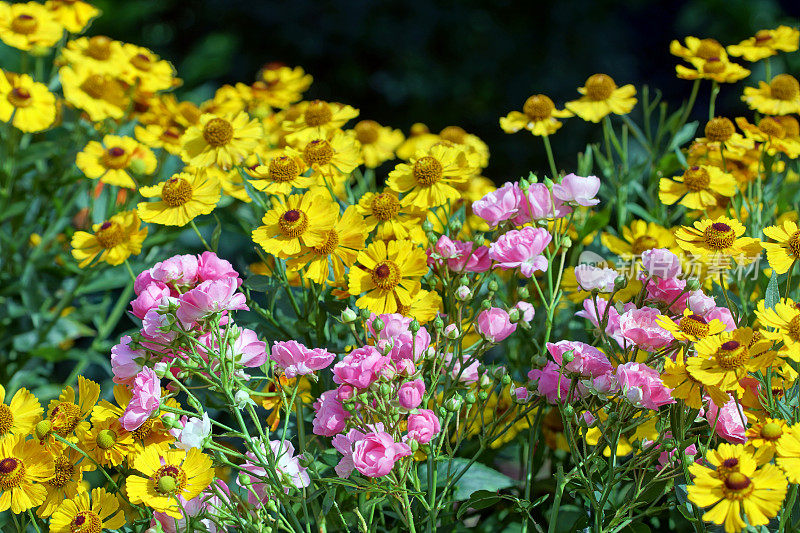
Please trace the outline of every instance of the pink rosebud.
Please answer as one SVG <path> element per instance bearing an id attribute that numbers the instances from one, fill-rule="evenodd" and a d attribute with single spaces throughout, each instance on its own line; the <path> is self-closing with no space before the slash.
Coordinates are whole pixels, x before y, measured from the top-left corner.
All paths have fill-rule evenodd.
<path id="1" fill-rule="evenodd" d="M 415 413 L 409 415 L 407 423 L 408 438 L 416 440 L 419 444 L 427 444 L 441 429 L 440 422 L 432 410 L 426 409 L 420 409 Z"/>
<path id="2" fill-rule="evenodd" d="M 232 278 L 222 278 L 224 279 L 204 281 L 193 289 L 181 295 L 179 299 L 180 305 L 176 313 L 177 317 L 185 327 L 190 327 L 199 320 L 218 312 L 237 310 L 250 310 L 245 302 L 246 298 L 243 293 L 237 292 L 239 282 Z"/>
<path id="3" fill-rule="evenodd" d="M 520 230 L 512 230 L 504 234 L 495 242 L 490 245 L 489 252 L 489 257 L 496 262 L 495 268 L 501 268 L 505 270 L 519 268 L 522 275 L 529 278 L 533 276 L 535 271 L 546 271 L 548 267 L 547 259 L 542 253 L 551 241 L 552 237 L 546 229 L 537 227 L 536 228 L 528 226 Z"/>
<path id="4" fill-rule="evenodd" d="M 492 227 L 497 226 L 499 223 L 517 216 L 520 205 L 523 198 L 523 194 L 517 183 L 506 183 L 500 188 L 494 191 L 489 192 L 482 198 L 472 203 L 472 210 L 474 214 L 482 218 Z"/>
<path id="5" fill-rule="evenodd" d="M 462 364 L 471 358 L 466 354 L 462 355 L 463 360 L 461 362 L 457 359 L 453 360 L 453 354 L 448 353 L 443 356 L 444 365 L 441 371 L 445 372 L 452 366 L 451 376 L 456 380 L 463 383 L 476 383 L 479 379 L 479 373 L 478 373 L 480 365 L 478 360 L 474 360 L 468 365 L 462 369 Z"/>
<path id="6" fill-rule="evenodd" d="M 681 274 L 681 266 L 680 259 L 672 252 L 667 249 L 656 249 L 645 250 L 641 255 L 643 267 L 650 275 L 662 278 L 674 278 Z"/>
<path id="7" fill-rule="evenodd" d="M 182 286 L 193 285 L 197 282 L 198 266 L 198 260 L 196 256 L 192 255 L 176 255 L 164 261 L 155 264 L 150 271 L 153 280 L 167 284 L 171 283 Z"/>
<path id="8" fill-rule="evenodd" d="M 336 395 L 337 399 L 341 402 L 347 401 L 352 399 L 356 396 L 357 392 L 355 388 L 350 385 L 342 384 L 336 390 Z"/>
<path id="9" fill-rule="evenodd" d="M 120 419 L 121 425 L 128 431 L 133 431 L 138 428 L 159 408 L 161 396 L 161 387 L 160 380 L 153 369 L 145 366 L 135 377 L 133 386 L 132 397 L 127 406 L 125 411 Z"/>
<path id="10" fill-rule="evenodd" d="M 404 443 L 396 443 L 388 433 L 382 431 L 368 434 L 353 445 L 353 462 L 356 469 L 362 474 L 369 477 L 381 477 L 387 475 L 392 469 L 397 460 L 412 454 L 410 447 Z"/>
<path id="11" fill-rule="evenodd" d="M 282 368 L 287 378 L 291 379 L 297 376 L 311 374 L 316 371 L 326 368 L 333 362 L 335 355 L 323 349 L 319 348 L 313 350 L 308 348 L 294 340 L 289 341 L 275 341 L 272 349 L 271 358 L 276 363 L 278 367 Z"/>
<path id="12" fill-rule="evenodd" d="M 233 278 L 237 280 L 237 284 L 241 286 L 242 281 L 239 277 L 238 272 L 234 269 L 229 261 L 219 258 L 216 253 L 209 251 L 205 251 L 200 257 L 198 261 L 198 267 L 197 271 L 198 281 L 202 281 L 217 280 L 227 278 Z"/>
<path id="13" fill-rule="evenodd" d="M 319 398 L 313 405 L 316 414 L 312 424 L 314 433 L 318 435 L 327 436 L 333 436 L 345 429 L 346 421 L 351 415 L 343 407 L 340 401 L 336 399 L 337 394 L 337 390 L 330 390 L 322 393 Z"/>
<path id="14" fill-rule="evenodd" d="M 406 409 L 414 409 L 419 406 L 422 401 L 422 398 L 425 392 L 425 385 L 423 379 L 417 379 L 402 384 L 399 389 L 398 394 L 398 398 L 400 406 Z"/>
<path id="15" fill-rule="evenodd" d="M 333 368 L 334 382 L 338 384 L 347 383 L 359 389 L 365 389 L 380 377 L 383 369 L 388 365 L 391 360 L 389 356 L 384 356 L 372 346 L 365 346 L 353 351 L 344 357 L 342 361 L 338 362 Z"/>
<path id="16" fill-rule="evenodd" d="M 120 339 L 120 343 L 112 347 L 111 352 L 111 364 L 114 383 L 125 385 L 131 387 L 137 375 L 142 369 L 141 364 L 135 360 L 138 359 L 144 361 L 146 354 L 143 350 L 132 350 L 129 345 L 132 339 L 129 335 L 125 335 Z"/>
<path id="17" fill-rule="evenodd" d="M 687 306 L 691 311 L 694 314 L 705 317 L 706 314 L 716 308 L 716 303 L 713 297 L 708 296 L 703 293 L 703 291 L 698 289 L 690 293 L 687 302 Z"/>
<path id="18" fill-rule="evenodd" d="M 515 307 L 520 313 L 521 320 L 525 322 L 529 322 L 534 319 L 535 314 L 535 310 L 532 304 L 524 301 L 520 301 L 515 304 Z"/>
<path id="19" fill-rule="evenodd" d="M 138 275 L 135 280 L 134 285 L 134 290 L 136 295 L 138 295 L 150 285 L 150 284 L 155 283 L 162 287 L 167 287 L 164 283 L 154 280 L 151 274 L 150 270 L 145 270 Z"/>
<path id="20" fill-rule="evenodd" d="M 561 372 L 558 365 L 553 362 L 548 362 L 543 369 L 532 369 L 528 374 L 529 379 L 536 382 L 536 391 L 540 396 L 544 396 L 550 404 L 555 404 L 574 400 L 576 397 L 568 398 L 572 380 Z M 579 384 L 576 388 L 576 393 L 582 395 L 587 390 Z"/>
<path id="21" fill-rule="evenodd" d="M 132 312 L 138 318 L 143 319 L 149 310 L 153 309 L 158 307 L 162 299 L 170 296 L 170 290 L 162 284 L 156 282 L 152 282 L 138 294 L 137 298 L 131 302 Z"/>
<path id="22" fill-rule="evenodd" d="M 708 408 L 705 414 L 705 418 L 715 431 L 717 435 L 729 442 L 740 444 L 747 441 L 744 423 L 747 419 L 741 408 L 733 398 L 720 409 L 713 401 L 709 401 Z"/>
<path id="23" fill-rule="evenodd" d="M 529 390 L 525 387 L 517 387 L 512 389 L 512 393 L 515 399 L 518 403 L 526 403 L 530 398 L 530 394 Z"/>
<path id="24" fill-rule="evenodd" d="M 371 336 L 376 339 L 392 339 L 401 335 L 408 334 L 410 335 L 409 328 L 412 319 L 397 313 L 383 314 L 378 315 L 372 314 L 366 323 Z M 373 322 L 377 317 L 385 324 L 379 334 L 373 329 Z"/>
<path id="25" fill-rule="evenodd" d="M 572 202 L 585 207 L 593 206 L 599 203 L 599 199 L 595 198 L 600 188 L 600 180 L 595 176 L 581 177 L 574 174 L 568 174 L 562 178 L 561 182 L 553 185 L 553 196 L 558 199 L 564 202 Z"/>
<path id="26" fill-rule="evenodd" d="M 586 264 L 579 264 L 574 270 L 577 282 L 581 289 L 588 291 L 596 290 L 600 292 L 608 293 L 613 291 L 616 278 L 620 275 L 616 270 L 609 268 L 601 268 Z"/>
<path id="27" fill-rule="evenodd" d="M 657 409 L 663 405 L 675 403 L 675 399 L 671 395 L 671 390 L 664 385 L 658 372 L 644 364 L 634 362 L 630 362 L 617 366 L 616 376 L 623 394 L 630 403 L 637 407 L 644 409 Z"/>
<path id="28" fill-rule="evenodd" d="M 662 328 L 657 324 L 656 319 L 660 314 L 659 310 L 649 307 L 645 307 L 640 309 L 631 309 L 620 316 L 619 323 L 620 331 L 623 338 L 633 343 L 641 349 L 648 351 L 654 351 L 671 343 L 673 338 L 670 332 Z"/>
<path id="29" fill-rule="evenodd" d="M 500 308 L 493 307 L 483 311 L 477 316 L 477 331 L 492 343 L 499 343 L 513 333 L 517 328 L 516 324 L 511 323 L 507 312 Z"/>
<path id="30" fill-rule="evenodd" d="M 544 183 L 534 183 L 529 186 L 526 196 L 523 192 L 522 197 L 520 201 L 518 210 L 520 214 L 513 219 L 514 224 L 519 226 L 528 223 L 540 220 L 555 219 L 564 217 L 572 211 L 570 207 L 563 204 L 561 200 L 554 198 L 552 193 Z"/>
<path id="31" fill-rule="evenodd" d="M 586 378 L 592 378 L 601 376 L 609 372 L 613 371 L 613 367 L 606 356 L 598 349 L 583 342 L 562 340 L 556 343 L 547 343 L 546 348 L 558 366 L 564 366 L 565 373 L 578 374 Z M 564 363 L 564 355 L 569 352 L 572 358 L 571 361 Z"/>

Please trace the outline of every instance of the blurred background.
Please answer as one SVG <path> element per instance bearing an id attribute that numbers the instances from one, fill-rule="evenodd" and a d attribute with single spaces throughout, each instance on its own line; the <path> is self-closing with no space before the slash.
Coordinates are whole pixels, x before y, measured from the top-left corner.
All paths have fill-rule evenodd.
<path id="1" fill-rule="evenodd" d="M 692 83 L 674 77 L 676 59 L 667 52 L 670 40 L 688 35 L 717 38 L 723 45 L 740 42 L 759 29 L 800 23 L 800 2 L 793 0 L 571 0 L 562 2 L 495 0 L 417 0 L 410 2 L 371 0 L 324 1 L 230 0 L 97 0 L 104 13 L 88 32 L 147 46 L 174 63 L 185 83 L 180 92 L 194 100 L 208 98 L 221 83 L 251 82 L 262 64 L 274 61 L 301 66 L 315 77 L 308 97 L 348 103 L 360 109 L 362 117 L 407 130 L 413 122 L 424 122 L 434 131 L 456 124 L 486 140 L 493 154 L 486 174 L 500 183 L 548 167 L 540 140 L 524 134 L 505 135 L 498 125 L 498 117 L 520 107 L 530 94 L 545 93 L 559 106 L 578 96 L 576 89 L 594 72 L 608 73 L 621 85 L 631 82 L 659 88 L 674 109 L 688 96 Z M 576 152 L 600 136 L 599 129 L 573 118 L 552 138 L 559 168 L 574 169 Z M 741 86 L 723 88 L 717 107 L 721 114 L 734 115 L 740 108 Z M 704 83 L 698 99 L 698 119 L 707 105 L 709 85 Z M 785 68 L 796 75 L 800 65 L 796 58 L 791 65 L 773 64 L 773 74 Z"/>

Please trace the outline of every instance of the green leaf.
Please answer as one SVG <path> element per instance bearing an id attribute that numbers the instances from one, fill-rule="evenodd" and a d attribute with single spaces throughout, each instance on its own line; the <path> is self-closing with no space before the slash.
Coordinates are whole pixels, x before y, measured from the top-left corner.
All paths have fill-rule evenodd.
<path id="1" fill-rule="evenodd" d="M 222 228 L 221 223 L 219 219 L 215 213 L 214 217 L 216 221 L 216 225 L 212 233 L 210 245 L 212 249 L 216 252 L 218 252 L 219 246 L 219 242 L 221 235 Z"/>
<path id="2" fill-rule="evenodd" d="M 464 500 L 468 498 L 475 492 L 480 490 L 487 491 L 496 491 L 513 486 L 515 482 L 509 477 L 487 466 L 477 462 L 470 465 L 468 460 L 461 458 L 456 458 L 451 461 L 450 472 L 454 478 L 464 472 L 456 484 L 453 499 L 458 500 Z M 439 463 L 438 468 L 440 478 L 447 476 L 447 463 Z"/>
<path id="3" fill-rule="evenodd" d="M 457 516 L 460 520 L 464 514 L 471 509 L 478 510 L 486 508 L 496 504 L 502 499 L 496 492 L 494 492 L 487 490 L 476 490 L 459 509 L 457 513 Z"/>
<path id="4" fill-rule="evenodd" d="M 670 143 L 667 151 L 673 151 L 678 149 L 690 140 L 694 138 L 699 122 L 695 121 L 686 124 L 675 134 Z"/>
<path id="5" fill-rule="evenodd" d="M 771 309 L 775 307 L 779 300 L 778 279 L 777 274 L 773 271 L 770 278 L 766 291 L 764 300 L 765 302 L 765 307 Z"/>

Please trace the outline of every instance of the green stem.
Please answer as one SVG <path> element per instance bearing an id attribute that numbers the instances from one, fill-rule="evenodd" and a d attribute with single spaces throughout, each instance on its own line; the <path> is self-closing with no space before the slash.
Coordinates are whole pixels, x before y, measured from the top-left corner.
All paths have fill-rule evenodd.
<path id="1" fill-rule="evenodd" d="M 204 238 L 195 223 L 194 220 L 190 220 L 190 225 L 197 235 L 206 249 L 206 250 L 211 251 L 213 251 Z"/>
<path id="2" fill-rule="evenodd" d="M 556 167 L 552 150 L 548 135 L 541 136 L 542 137 L 546 151 L 550 168 L 551 174 L 551 180 L 556 181 L 558 177 L 558 172 Z"/>
<path id="3" fill-rule="evenodd" d="M 720 90 L 718 82 L 712 80 L 712 86 L 710 99 L 709 110 L 709 120 L 713 119 L 715 115 L 715 104 L 717 96 Z"/>
<path id="4" fill-rule="evenodd" d="M 782 533 L 786 532 L 786 526 L 791 515 L 797 495 L 798 491 L 798 485 L 792 484 L 789 490 L 789 495 L 786 503 L 784 504 L 780 519 L 778 531 Z"/>

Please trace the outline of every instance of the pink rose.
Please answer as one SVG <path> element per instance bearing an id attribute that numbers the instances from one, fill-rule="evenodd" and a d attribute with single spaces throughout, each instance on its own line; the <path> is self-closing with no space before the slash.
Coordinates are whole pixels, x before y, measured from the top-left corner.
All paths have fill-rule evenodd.
<path id="1" fill-rule="evenodd" d="M 496 262 L 495 268 L 501 268 L 505 270 L 519 268 L 522 275 L 529 278 L 537 271 L 546 271 L 548 267 L 547 258 L 541 253 L 546 249 L 552 238 L 548 231 L 544 228 L 527 226 L 521 230 L 512 230 L 499 237 L 497 241 L 491 244 L 489 250 L 489 257 Z"/>
<path id="2" fill-rule="evenodd" d="M 649 249 L 641 253 L 642 262 L 644 269 L 652 276 L 663 278 L 674 278 L 680 275 L 682 270 L 680 260 L 675 254 L 667 249 Z"/>
<path id="3" fill-rule="evenodd" d="M 473 213 L 483 219 L 492 227 L 497 226 L 499 223 L 517 216 L 523 196 L 522 192 L 517 183 L 506 183 L 500 188 L 494 191 L 489 192 L 482 198 L 472 203 L 472 209 Z"/>
<path id="4" fill-rule="evenodd" d="M 356 469 L 362 474 L 369 477 L 381 477 L 387 475 L 392 469 L 396 461 L 413 453 L 406 443 L 396 443 L 388 433 L 382 431 L 367 434 L 364 438 L 355 443 L 353 447 L 353 462 Z"/>
<path id="5" fill-rule="evenodd" d="M 585 207 L 593 206 L 599 203 L 599 199 L 595 198 L 600 188 L 600 180 L 595 176 L 581 177 L 574 174 L 568 174 L 562 178 L 561 182 L 553 185 L 553 196 L 558 199 L 564 202 L 572 202 Z"/>
<path id="6" fill-rule="evenodd" d="M 516 324 L 511 323 L 507 312 L 500 308 L 493 307 L 483 311 L 477 316 L 477 328 L 478 332 L 491 342 L 496 343 L 500 342 L 512 334 L 517 328 Z"/>
<path id="7" fill-rule="evenodd" d="M 337 434 L 344 430 L 346 424 L 346 420 L 351 416 L 343 407 L 341 403 L 337 398 L 337 390 L 330 390 L 322 393 L 317 401 L 313 405 L 316 414 L 313 423 L 313 432 L 318 435 L 327 436 L 332 436 Z"/>
<path id="8" fill-rule="evenodd" d="M 606 356 L 598 349 L 583 342 L 562 340 L 556 343 L 546 343 L 547 350 L 559 366 L 564 366 L 565 373 L 571 373 L 578 374 L 587 378 L 592 378 L 601 376 L 609 372 L 613 371 L 613 367 Z M 568 351 L 572 354 L 573 359 L 565 364 L 563 358 Z"/>
<path id="9" fill-rule="evenodd" d="M 600 292 L 608 293 L 613 291 L 616 279 L 619 275 L 616 270 L 609 268 L 601 268 L 586 264 L 581 264 L 575 267 L 574 271 L 576 279 L 580 288 L 586 291 L 596 290 Z"/>
<path id="10" fill-rule="evenodd" d="M 625 339 L 633 343 L 641 349 L 648 351 L 654 351 L 667 345 L 672 341 L 672 336 L 670 332 L 662 328 L 657 324 L 656 319 L 660 314 L 659 310 L 649 307 L 645 307 L 640 309 L 631 309 L 620 316 L 619 322 L 620 332 Z"/>
<path id="11" fill-rule="evenodd" d="M 523 301 L 519 301 L 514 306 L 520 313 L 521 321 L 529 322 L 534 319 L 535 314 L 535 310 L 532 304 L 528 302 Z"/>
<path id="12" fill-rule="evenodd" d="M 574 400 L 575 396 L 568 398 L 572 380 L 561 372 L 559 366 L 553 362 L 548 362 L 543 369 L 532 369 L 528 374 L 528 378 L 532 381 L 536 381 L 536 391 L 540 396 L 544 396 L 550 404 L 556 404 L 561 402 Z M 579 384 L 576 388 L 576 393 L 583 395 L 587 389 Z"/>
<path id="13" fill-rule="evenodd" d="M 198 264 L 197 275 L 200 281 L 217 280 L 227 278 L 232 278 L 236 279 L 239 286 L 241 286 L 242 281 L 239 277 L 238 272 L 232 267 L 231 263 L 226 260 L 219 258 L 215 252 L 206 251 L 199 257 Z"/>
<path id="14" fill-rule="evenodd" d="M 114 383 L 121 384 L 131 387 L 137 375 L 142 369 L 141 364 L 135 359 L 145 360 L 147 354 L 142 350 L 132 350 L 129 345 L 132 339 L 129 335 L 125 335 L 120 339 L 120 343 L 112 347 L 111 352 L 111 364 Z"/>
<path id="15" fill-rule="evenodd" d="M 675 399 L 671 395 L 671 390 L 664 385 L 658 372 L 644 364 L 634 362 L 630 362 L 617 366 L 616 375 L 620 387 L 627 400 L 635 406 L 644 409 L 657 409 L 663 405 L 675 403 Z"/>
<path id="16" fill-rule="evenodd" d="M 349 477 L 355 467 L 353 459 L 353 446 L 367 435 L 357 429 L 354 428 L 349 430 L 347 434 L 340 434 L 333 437 L 332 444 L 336 450 L 340 452 L 343 456 L 339 463 L 335 466 L 335 471 L 340 478 L 345 479 Z"/>
<path id="17" fill-rule="evenodd" d="M 266 349 L 266 343 L 259 340 L 257 335 L 253 330 L 242 328 L 232 347 L 232 356 L 235 363 L 244 367 L 253 368 L 263 365 L 267 358 Z"/>
<path id="18" fill-rule="evenodd" d="M 656 277 L 650 279 L 646 286 L 646 289 L 649 299 L 667 304 L 671 304 L 670 309 L 674 314 L 681 314 L 686 307 L 689 295 L 685 290 L 686 280 L 677 278 L 660 278 Z"/>
<path id="19" fill-rule="evenodd" d="M 197 282 L 198 266 L 198 260 L 196 256 L 192 255 L 176 255 L 164 261 L 155 264 L 150 271 L 153 280 L 168 284 L 172 283 L 180 286 L 193 285 Z"/>
<path id="20" fill-rule="evenodd" d="M 713 297 L 708 296 L 703 293 L 703 291 L 698 289 L 690 293 L 687 302 L 687 306 L 692 312 L 692 313 L 700 316 L 704 316 L 711 311 L 716 308 L 716 303 Z"/>
<path id="21" fill-rule="evenodd" d="M 246 298 L 243 293 L 237 292 L 239 282 L 232 278 L 224 278 L 219 280 L 211 280 L 203 282 L 193 289 L 181 295 L 179 299 L 180 305 L 176 313 L 177 317 L 186 328 L 190 327 L 199 320 L 219 312 L 237 310 L 250 310 L 245 302 Z"/>
<path id="22" fill-rule="evenodd" d="M 297 376 L 310 374 L 314 372 L 328 367 L 334 359 L 335 355 L 321 348 L 313 349 L 309 349 L 296 341 L 293 340 L 289 341 L 275 341 L 272 349 L 271 358 L 279 367 L 283 369 L 287 378 L 291 379 Z"/>
<path id="23" fill-rule="evenodd" d="M 553 195 L 544 183 L 534 183 L 529 186 L 526 196 L 523 192 L 518 210 L 520 214 L 512 220 L 517 226 L 540 220 L 563 218 L 573 210 L 569 206 L 565 206 L 562 201 L 553 197 Z"/>
<path id="24" fill-rule="evenodd" d="M 427 444 L 441 430 L 440 421 L 433 411 L 428 409 L 420 409 L 415 413 L 408 416 L 407 425 L 408 438 L 416 440 L 419 444 Z"/>
<path id="25" fill-rule="evenodd" d="M 125 411 L 120 419 L 121 424 L 126 431 L 133 431 L 139 428 L 152 414 L 158 410 L 161 398 L 161 385 L 160 380 L 153 369 L 145 366 L 136 376 L 134 381 L 132 397 L 127 406 Z"/>
<path id="26" fill-rule="evenodd" d="M 708 422 L 713 428 L 717 435 L 729 442 L 739 444 L 747 441 L 744 423 L 747 419 L 741 408 L 734 399 L 730 399 L 721 409 L 712 402 L 714 401 L 709 401 L 708 409 L 706 410 L 705 417 Z"/>
<path id="27" fill-rule="evenodd" d="M 716 307 L 709 312 L 703 317 L 710 321 L 716 319 L 722 322 L 726 327 L 726 331 L 732 331 L 736 329 L 736 325 L 731 313 L 729 309 L 724 307 Z"/>
<path id="28" fill-rule="evenodd" d="M 132 312 L 138 318 L 143 319 L 148 311 L 158 307 L 162 299 L 170 296 L 170 289 L 160 283 L 152 282 L 138 294 L 137 298 L 131 302 Z"/>
<path id="29" fill-rule="evenodd" d="M 406 409 L 413 409 L 419 406 L 422 401 L 422 398 L 425 392 L 425 383 L 421 378 L 401 384 L 398 393 L 398 398 L 400 406 Z"/>
<path id="30" fill-rule="evenodd" d="M 463 383 L 476 383 L 479 379 L 479 372 L 480 362 L 476 359 L 472 360 L 471 363 L 462 369 L 463 363 L 470 359 L 469 355 L 464 354 L 461 361 L 454 359 L 452 353 L 446 353 L 443 358 L 444 364 L 441 371 L 446 372 L 452 366 L 451 375 L 453 379 Z"/>
<path id="31" fill-rule="evenodd" d="M 491 267 L 491 259 L 489 256 L 489 247 L 481 245 L 483 246 L 477 246 L 469 257 L 465 266 L 464 265 L 464 270 L 468 272 L 476 272 L 476 273 L 488 271 Z"/>
<path id="32" fill-rule="evenodd" d="M 382 355 L 373 346 L 365 346 L 351 352 L 333 367 L 334 381 L 338 384 L 346 383 L 360 389 L 365 389 L 380 377 L 382 369 L 390 363 L 390 357 Z"/>
<path id="33" fill-rule="evenodd" d="M 138 275 L 135 280 L 134 285 L 134 291 L 137 296 L 151 284 L 154 283 L 161 287 L 167 287 L 164 283 L 155 280 L 152 276 L 150 270 L 145 270 Z"/>

